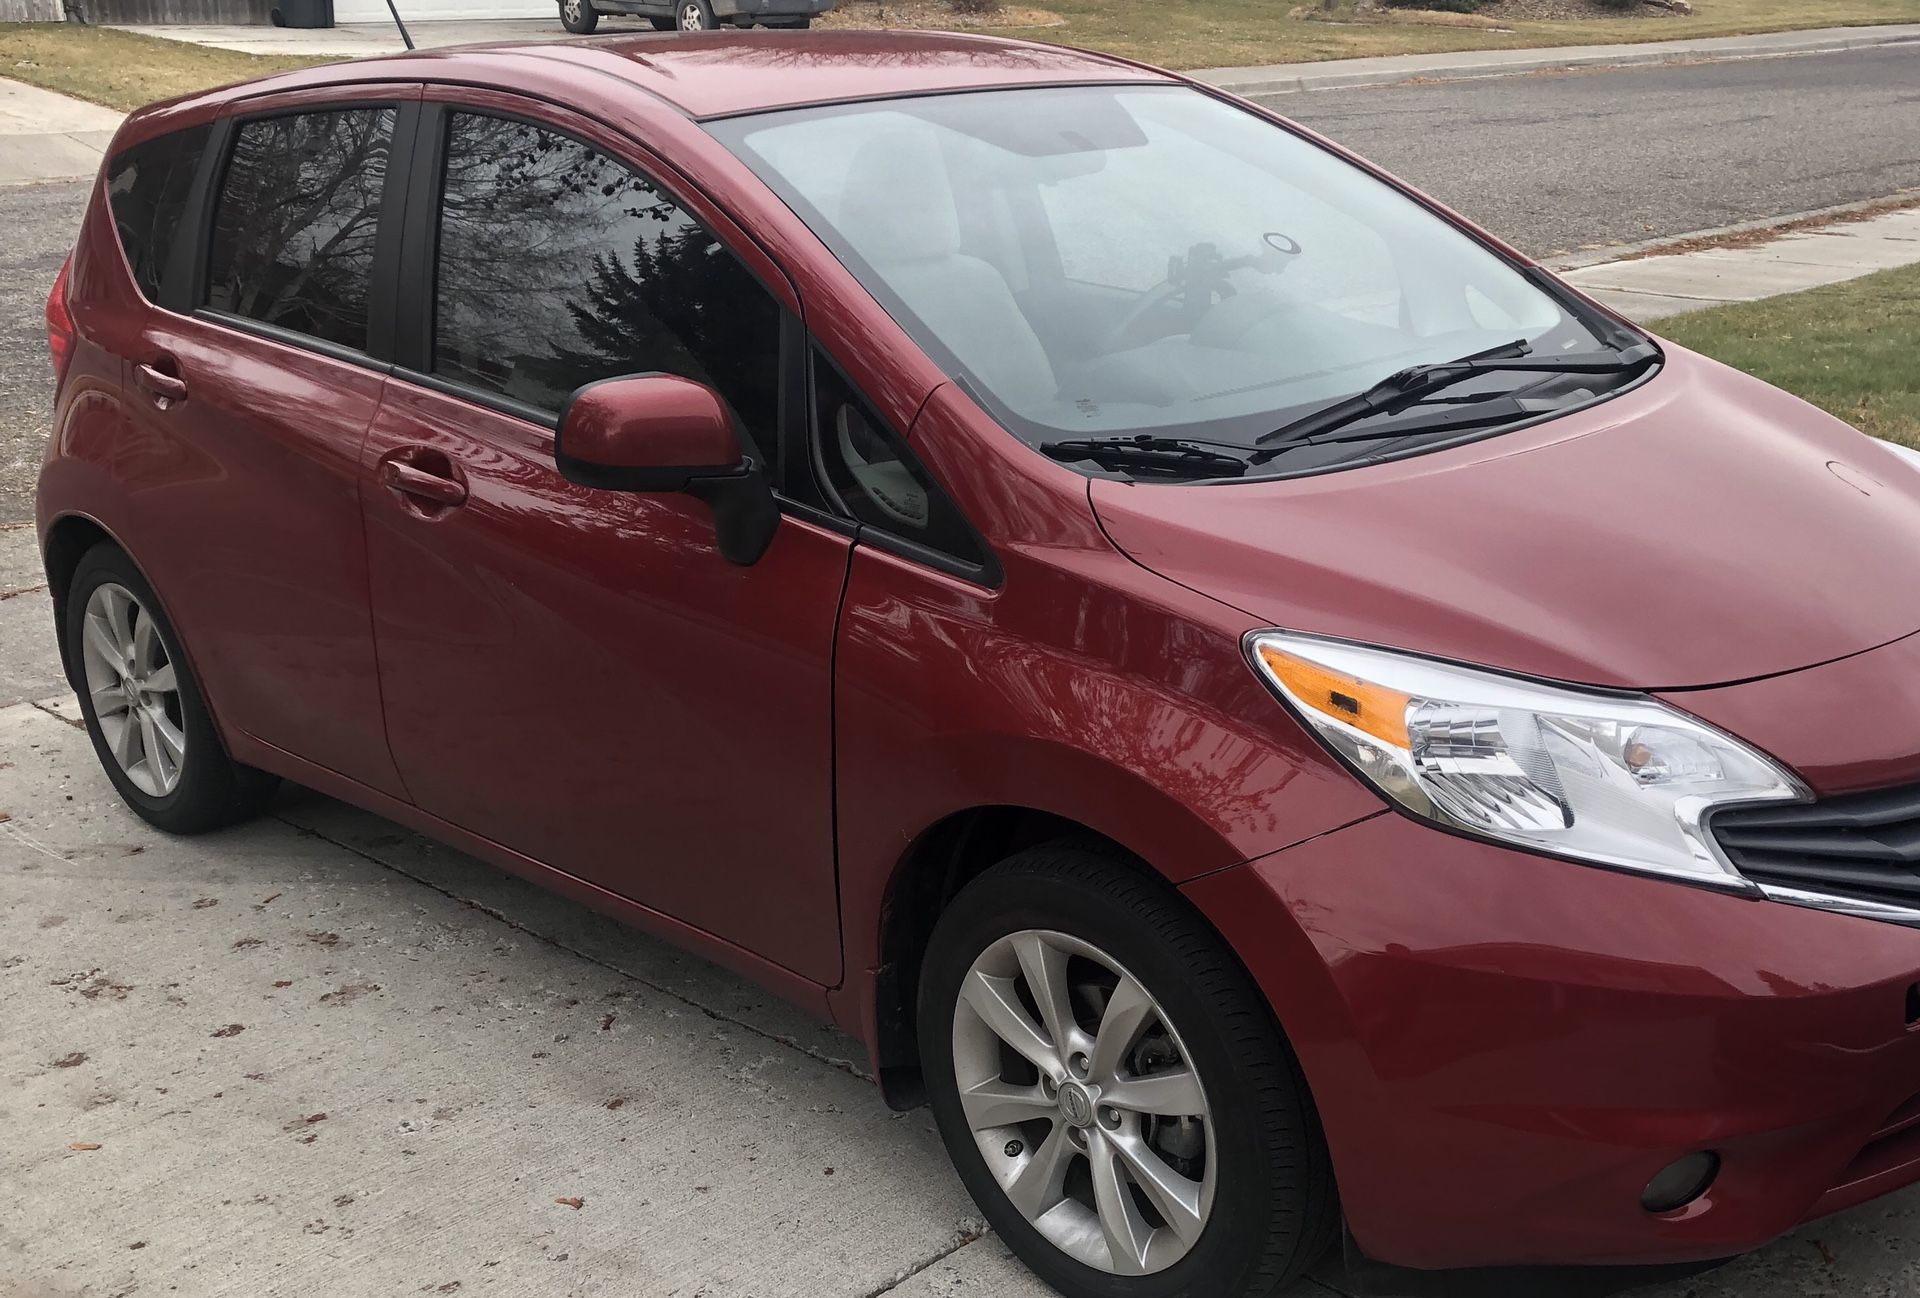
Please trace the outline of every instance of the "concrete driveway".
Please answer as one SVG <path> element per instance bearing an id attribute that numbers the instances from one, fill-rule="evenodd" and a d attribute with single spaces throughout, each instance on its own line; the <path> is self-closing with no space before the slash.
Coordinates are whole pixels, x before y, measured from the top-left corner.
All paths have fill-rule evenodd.
<path id="1" fill-rule="evenodd" d="M 414 1293 L 712 1298 L 1043 1298 L 1043 1290 L 983 1228 L 950 1170 L 926 1110 L 892 1115 L 864 1076 L 859 1048 L 728 974 L 382 820 L 305 791 L 287 788 L 264 819 L 211 836 L 177 840 L 153 832 L 121 805 L 100 770 L 59 676 L 30 527 L 0 529 L 0 1041 L 0 1294 L 30 1298 L 150 1294 L 375 1298 Z M 1646 1289 L 1649 1298 L 1863 1297 L 1920 1294 L 1920 1191 L 1815 1226 L 1719 1271 Z M 1577 1272 L 1429 1277 L 1331 1260 L 1291 1298 L 1392 1294 L 1536 1298 L 1623 1292 L 1643 1277 Z"/>

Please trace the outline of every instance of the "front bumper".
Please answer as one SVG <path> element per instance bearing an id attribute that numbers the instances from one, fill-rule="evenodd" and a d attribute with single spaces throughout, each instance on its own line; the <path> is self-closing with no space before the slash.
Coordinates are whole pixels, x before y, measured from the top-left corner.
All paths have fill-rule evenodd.
<path id="1" fill-rule="evenodd" d="M 1920 974 L 1920 931 L 1533 856 L 1440 832 L 1398 814 L 1387 813 L 1186 886 L 1260 982 L 1299 1054 L 1325 1126 L 1347 1219 L 1361 1249 L 1380 1260 L 1413 1267 L 1670 1262 L 1719 1258 L 1759 1246 L 1809 1218 L 1844 1209 L 1920 1178 L 1920 1029 L 1908 1021 Z M 1655 1216 L 1639 1206 L 1646 1182 L 1677 1157 L 1710 1148 L 1722 1163 L 1711 1190 L 1683 1210 Z"/>

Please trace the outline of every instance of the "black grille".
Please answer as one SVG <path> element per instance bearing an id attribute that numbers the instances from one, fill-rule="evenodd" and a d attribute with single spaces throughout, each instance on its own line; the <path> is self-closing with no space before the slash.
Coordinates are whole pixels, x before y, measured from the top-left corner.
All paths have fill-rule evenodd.
<path id="1" fill-rule="evenodd" d="M 1730 809 L 1713 815 L 1709 827 L 1732 863 L 1753 881 L 1897 905 L 1920 907 L 1920 786 L 1826 798 L 1815 802 Z"/>

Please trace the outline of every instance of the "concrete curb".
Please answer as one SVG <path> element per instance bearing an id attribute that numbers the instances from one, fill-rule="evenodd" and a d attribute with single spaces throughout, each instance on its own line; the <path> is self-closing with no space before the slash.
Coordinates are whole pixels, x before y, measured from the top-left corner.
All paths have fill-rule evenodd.
<path id="1" fill-rule="evenodd" d="M 1286 65 L 1208 69 L 1191 73 L 1198 79 L 1251 99 L 1317 90 L 1390 85 L 1413 80 L 1456 80 L 1520 75 L 1549 70 L 1764 58 L 1831 52 L 1920 41 L 1920 23 L 1884 26 L 1818 29 L 1743 36 L 1545 49 L 1504 49 L 1336 60 Z"/>

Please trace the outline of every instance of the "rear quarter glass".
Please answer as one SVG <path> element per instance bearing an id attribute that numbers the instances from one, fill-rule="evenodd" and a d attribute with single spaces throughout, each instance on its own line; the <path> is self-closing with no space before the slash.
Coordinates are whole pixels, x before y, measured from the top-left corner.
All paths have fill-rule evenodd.
<path id="1" fill-rule="evenodd" d="M 107 192 L 116 234 L 137 286 L 150 301 L 159 300 L 161 279 L 176 239 L 198 164 L 211 136 L 211 125 L 200 125 L 154 138 L 128 148 L 113 158 L 108 167 Z"/>

